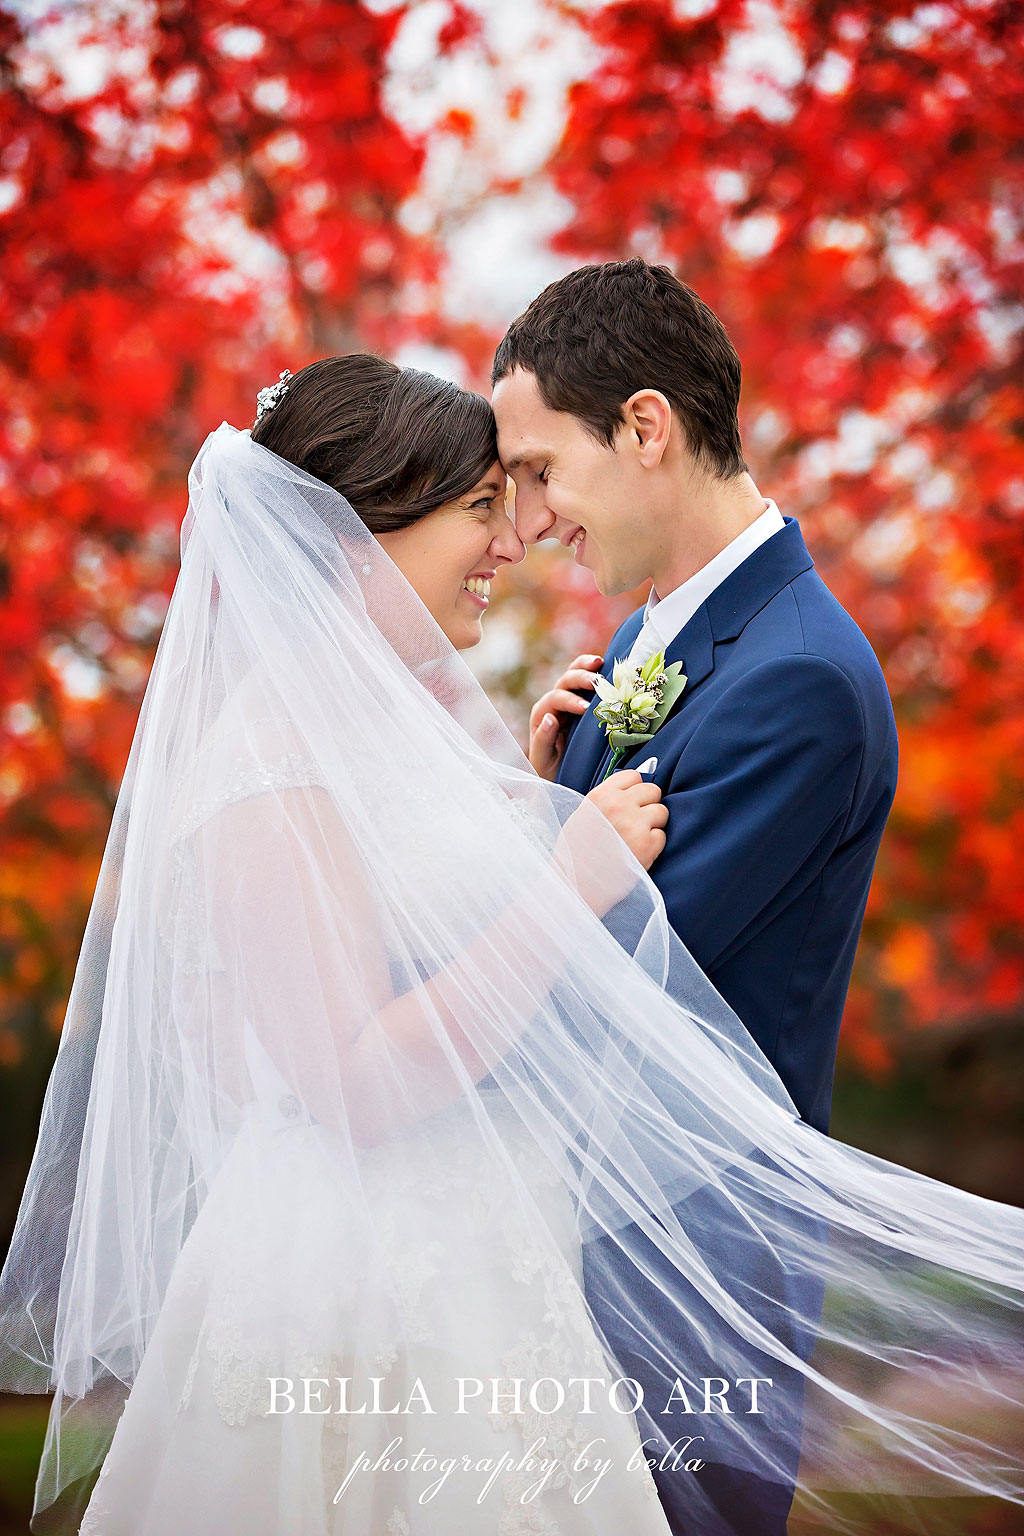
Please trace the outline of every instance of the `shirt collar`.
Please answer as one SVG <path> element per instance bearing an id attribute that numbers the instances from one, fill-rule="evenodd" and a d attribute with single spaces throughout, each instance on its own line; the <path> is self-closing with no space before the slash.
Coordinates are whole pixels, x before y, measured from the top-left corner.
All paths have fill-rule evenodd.
<path id="1" fill-rule="evenodd" d="M 658 648 L 666 648 L 713 591 L 766 540 L 786 525 L 774 500 L 765 498 L 765 511 L 703 567 L 660 600 L 652 587 L 645 610 L 643 624 L 649 635 L 658 637 Z"/>

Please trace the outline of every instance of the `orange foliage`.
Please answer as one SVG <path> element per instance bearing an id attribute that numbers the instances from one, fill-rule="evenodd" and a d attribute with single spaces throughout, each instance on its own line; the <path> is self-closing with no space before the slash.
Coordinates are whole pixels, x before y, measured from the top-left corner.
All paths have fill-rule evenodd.
<path id="1" fill-rule="evenodd" d="M 204 436 L 222 420 L 251 422 L 257 388 L 312 357 L 362 344 L 390 348 L 401 333 L 393 294 L 410 278 L 430 279 L 434 257 L 401 230 L 395 211 L 418 177 L 423 154 L 382 110 L 382 70 L 401 13 L 377 14 L 353 0 L 287 8 L 272 0 L 249 0 L 243 12 L 229 0 L 159 1 L 94 23 L 108 66 L 104 85 L 77 95 L 45 63 L 46 17 L 30 24 L 0 9 L 0 390 L 6 407 L 0 418 L 0 645 L 6 661 L 0 685 L 0 800 L 6 855 L 0 895 L 0 1054 L 10 1062 L 16 1040 L 38 1026 L 59 1027 L 110 816 L 176 567 L 186 468 Z M 74 8 L 86 46 L 88 10 Z"/>
<path id="2" fill-rule="evenodd" d="M 697 17 L 671 0 L 562 7 L 569 49 L 583 28 L 599 66 L 572 90 L 565 132 L 547 170 L 572 212 L 557 242 L 567 262 L 640 252 L 669 262 L 725 319 L 744 361 L 743 436 L 758 485 L 801 521 L 822 573 L 877 646 L 895 699 L 902 743 L 900 788 L 869 906 L 844 1038 L 867 1071 L 886 1071 L 900 1019 L 921 1023 L 1019 1008 L 1024 1000 L 1024 795 L 1024 374 L 1021 369 L 1024 171 L 1018 111 L 1024 8 L 972 2 L 762 6 L 778 33 L 769 47 L 750 35 L 747 0 L 709 0 Z M 0 803 L 7 857 L 0 883 L 0 1057 L 32 1026 L 58 1030 L 99 858 L 176 566 L 185 471 L 203 437 L 223 419 L 245 424 L 258 387 L 314 356 L 369 345 L 390 351 L 412 328 L 460 351 L 482 376 L 494 339 L 471 322 L 438 321 L 429 309 L 442 258 L 396 216 L 419 182 L 424 156 L 382 105 L 387 50 L 406 10 L 343 0 L 287 8 L 274 0 L 158 0 L 94 22 L 110 66 L 102 86 L 68 92 L 17 9 L 0 10 L 0 648 Z M 605 603 L 563 553 L 535 552 L 493 607 L 480 665 L 514 717 L 567 655 L 593 648 L 640 595 Z M 437 38 L 442 54 L 479 40 L 474 10 L 451 0 Z M 461 108 L 440 125 L 459 142 L 478 130 Z"/>

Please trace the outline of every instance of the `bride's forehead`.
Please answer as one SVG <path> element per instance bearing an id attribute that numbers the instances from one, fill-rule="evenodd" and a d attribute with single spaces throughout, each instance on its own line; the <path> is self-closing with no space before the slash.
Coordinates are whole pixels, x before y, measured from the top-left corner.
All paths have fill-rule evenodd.
<path id="1" fill-rule="evenodd" d="M 472 489 L 471 494 L 477 494 L 481 492 L 489 492 L 493 494 L 505 490 L 507 482 L 507 473 L 499 461 L 485 473 Z"/>

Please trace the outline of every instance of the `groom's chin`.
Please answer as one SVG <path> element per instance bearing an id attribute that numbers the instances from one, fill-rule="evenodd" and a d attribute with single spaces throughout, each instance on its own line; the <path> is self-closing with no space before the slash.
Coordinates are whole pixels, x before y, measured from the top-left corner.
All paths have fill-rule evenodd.
<path id="1" fill-rule="evenodd" d="M 622 573 L 614 570 L 608 570 L 599 557 L 594 565 L 588 565 L 582 568 L 589 572 L 600 594 L 604 597 L 612 598 L 629 589 L 629 585 L 623 578 Z"/>
<path id="2" fill-rule="evenodd" d="M 613 598 L 630 589 L 630 584 L 620 578 L 606 576 L 603 572 L 591 570 L 591 574 L 599 592 L 604 597 Z"/>

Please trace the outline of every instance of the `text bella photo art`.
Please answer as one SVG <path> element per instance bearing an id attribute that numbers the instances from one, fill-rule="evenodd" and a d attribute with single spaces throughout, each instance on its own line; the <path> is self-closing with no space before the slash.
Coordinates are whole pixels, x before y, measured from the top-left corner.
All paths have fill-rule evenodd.
<path id="1" fill-rule="evenodd" d="M 530 1478 L 519 1496 L 527 1505 L 555 1481 L 573 1476 L 575 1503 L 589 1499 L 613 1465 L 601 1436 L 586 1438 L 585 1419 L 595 1412 L 592 1396 L 600 1393 L 614 1413 L 632 1415 L 646 1401 L 643 1385 L 632 1378 L 570 1377 L 565 1383 L 555 1378 L 482 1378 L 459 1376 L 452 1379 L 449 1401 L 435 1404 L 421 1378 L 416 1378 L 400 1398 L 387 1377 L 372 1377 L 360 1385 L 350 1378 L 268 1377 L 267 1415 L 292 1414 L 429 1418 L 439 1412 L 463 1416 L 476 1407 L 506 1423 L 511 1416 L 529 1423 L 535 1434 L 520 1458 L 507 1453 L 492 1457 L 436 1453 L 429 1444 L 429 1422 L 395 1437 L 377 1454 L 358 1453 L 335 1492 L 336 1503 L 359 1476 L 410 1472 L 424 1476 L 420 1499 L 425 1505 L 437 1497 L 451 1478 L 471 1474 L 479 1481 L 478 1502 L 484 1501 L 504 1472 L 526 1473 Z M 690 1420 L 717 1413 L 764 1415 L 771 1378 L 703 1378 L 694 1384 L 677 1377 L 664 1403 L 652 1409 L 666 1419 L 684 1415 Z M 706 1435 L 695 1428 L 691 1434 L 667 1432 L 663 1441 L 644 1440 L 625 1461 L 625 1471 L 655 1470 L 665 1473 L 699 1473 L 705 1465 Z M 560 1424 L 567 1412 L 578 1421 L 569 1445 Z M 545 1421 L 556 1425 L 555 1433 L 543 1432 Z"/>

